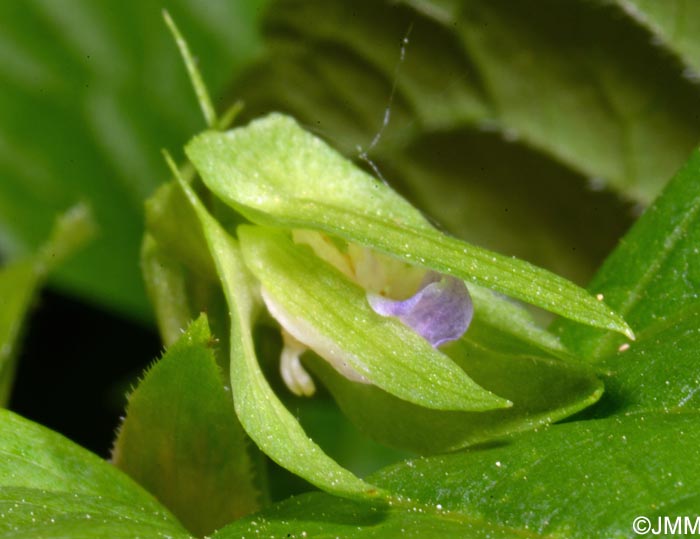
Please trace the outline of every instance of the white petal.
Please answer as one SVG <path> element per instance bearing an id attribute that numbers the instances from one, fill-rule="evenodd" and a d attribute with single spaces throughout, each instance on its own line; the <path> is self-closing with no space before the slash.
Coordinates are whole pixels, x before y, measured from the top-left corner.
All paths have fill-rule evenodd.
<path id="1" fill-rule="evenodd" d="M 348 361 L 348 353 L 338 347 L 334 341 L 322 334 L 309 322 L 291 315 L 278 303 L 274 299 L 263 286 L 260 292 L 269 312 L 276 319 L 283 329 L 301 343 L 316 353 L 331 364 L 338 372 L 350 380 L 362 383 L 370 383 L 367 379 L 353 368 Z M 361 361 L 353 356 L 353 364 L 362 365 Z"/>

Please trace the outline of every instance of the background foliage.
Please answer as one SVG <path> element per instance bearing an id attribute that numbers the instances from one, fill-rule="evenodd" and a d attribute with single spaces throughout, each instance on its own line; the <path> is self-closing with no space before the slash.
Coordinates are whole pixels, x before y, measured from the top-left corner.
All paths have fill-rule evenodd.
<path id="1" fill-rule="evenodd" d="M 314 440 L 339 462 L 393 496 L 387 501 L 348 501 L 317 491 L 270 506 L 269 502 L 311 488 L 274 466 L 265 477 L 264 457 L 246 442 L 231 409 L 197 407 L 206 392 L 214 402 L 226 402 L 206 319 L 199 319 L 143 379 L 129 401 L 129 417 L 121 430 L 115 461 L 123 473 L 63 437 L 5 410 L 0 416 L 0 535 L 96 537 L 132 537 L 143 534 L 179 537 L 213 532 L 231 519 L 263 507 L 263 512 L 223 527 L 213 537 L 315 535 L 357 537 L 534 536 L 633 536 L 630 526 L 633 516 L 689 515 L 698 508 L 699 313 L 700 156 L 694 149 L 700 136 L 700 5 L 692 1 L 596 0 L 519 2 L 510 0 L 294 1 L 172 0 L 158 3 L 75 0 L 0 2 L 0 255 L 6 263 L 0 271 L 0 398 L 5 401 L 12 385 L 24 321 L 45 278 L 61 293 L 130 321 L 129 334 L 110 337 L 124 342 L 153 321 L 137 263 L 144 226 L 143 202 L 168 176 L 159 153 L 164 146 L 175 152 L 203 125 L 177 51 L 160 17 L 166 6 L 187 38 L 220 111 L 236 99 L 245 99 L 243 122 L 270 110 L 285 111 L 367 169 L 374 170 L 437 223 L 462 239 L 539 264 L 590 288 L 626 318 L 639 337 L 626 352 L 619 336 L 556 319 L 551 327 L 571 350 L 591 361 L 606 386 L 602 400 L 567 423 L 450 455 L 416 458 L 407 449 L 430 453 L 434 448 L 378 421 L 375 408 L 392 407 L 383 393 L 358 400 L 324 364 L 311 358 L 309 367 L 330 389 L 311 401 L 287 396 L 274 370 L 280 340 L 268 327 L 256 328 L 257 352 L 271 385 Z M 81 352 L 102 369 L 137 356 L 140 369 L 149 358 L 138 349 L 110 359 L 111 341 L 89 348 L 81 345 L 81 329 L 60 313 L 51 334 L 32 338 L 68 340 L 70 353 L 52 360 L 75 364 Z M 78 226 L 49 237 L 55 217 L 79 203 L 90 209 Z M 183 394 L 182 415 L 160 425 L 158 404 L 173 394 Z M 521 347 L 497 337 L 482 374 Z M 457 431 L 455 437 L 479 443 L 501 433 L 502 424 L 474 420 L 483 437 Z M 157 454 L 172 469 L 188 468 L 192 480 L 138 467 Z M 204 491 L 227 497 L 233 481 L 243 489 L 231 504 L 197 506 Z M 586 371 L 567 380 L 588 396 L 598 390 L 598 382 Z M 120 407 L 129 384 L 115 378 L 109 391 Z M 402 450 L 390 450 L 360 435 L 332 399 L 362 431 Z M 187 433 L 181 445 L 158 444 L 168 433 Z M 242 455 L 218 476 L 221 454 Z M 433 425 L 435 420 L 405 409 L 406 418 Z M 199 458 L 201 445 L 210 447 L 221 442 L 210 460 Z M 189 393 L 183 371 L 204 382 Z M 87 247 L 77 249 L 95 224 L 97 236 Z M 95 384 L 85 368 L 75 387 Z M 47 263 L 52 254 L 70 254 L 61 264 Z M 492 334 L 475 326 L 477 344 Z M 455 441 L 432 439 L 440 448 Z M 167 433 L 155 437 L 155 424 Z"/>
<path id="2" fill-rule="evenodd" d="M 159 153 L 162 147 L 179 148 L 202 124 L 180 57 L 161 18 L 161 10 L 167 7 L 180 22 L 200 60 L 200 66 L 212 90 L 219 96 L 245 62 L 249 62 L 260 46 L 256 27 L 263 2 L 230 2 L 223 0 L 208 1 L 205 10 L 196 1 L 136 2 L 73 0 L 41 0 L 26 2 L 3 2 L 0 8 L 0 68 L 4 82 L 0 91 L 0 221 L 0 248 L 4 256 L 13 258 L 32 251 L 43 241 L 55 216 L 80 200 L 90 203 L 101 231 L 100 238 L 57 272 L 54 281 L 63 289 L 144 320 L 150 317 L 138 267 L 135 263 L 143 230 L 143 201 L 167 175 Z"/>

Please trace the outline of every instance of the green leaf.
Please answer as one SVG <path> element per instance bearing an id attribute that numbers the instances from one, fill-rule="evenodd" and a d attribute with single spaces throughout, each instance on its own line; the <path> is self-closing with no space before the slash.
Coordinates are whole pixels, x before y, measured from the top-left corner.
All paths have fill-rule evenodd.
<path id="1" fill-rule="evenodd" d="M 516 437 L 510 443 L 441 456 L 407 461 L 375 474 L 371 479 L 395 494 L 390 506 L 353 504 L 324 494 L 310 494 L 286 501 L 263 512 L 228 526 L 216 534 L 216 539 L 259 533 L 272 539 L 289 535 L 398 538 L 408 536 L 425 537 L 513 537 L 585 539 L 593 537 L 633 537 L 632 524 L 637 516 L 647 516 L 654 525 L 659 517 L 695 516 L 700 499 L 700 462 L 696 457 L 700 434 L 700 417 L 696 414 L 651 414 L 559 425 L 545 431 Z"/>
<path id="2" fill-rule="evenodd" d="M 17 346 L 24 321 L 31 306 L 37 291 L 51 271 L 88 242 L 93 236 L 95 232 L 92 216 L 88 208 L 83 205 L 77 205 L 66 212 L 56 220 L 51 236 L 45 244 L 32 256 L 11 263 L 0 269 L 0 297 L 2 301 L 0 308 L 0 406 L 5 406 L 9 398 L 16 365 Z"/>
<path id="3" fill-rule="evenodd" d="M 516 535 L 517 531 L 508 526 L 491 525 L 476 518 L 465 518 L 453 513 L 436 514 L 416 506 L 414 511 L 402 507 L 397 509 L 387 506 L 369 506 L 356 501 L 333 498 L 317 493 L 312 493 L 277 504 L 273 509 L 245 522 L 229 525 L 213 535 L 211 539 L 238 539 L 242 537 L 261 535 L 271 539 L 295 537 L 340 537 L 344 539 L 367 538 L 382 539 L 403 538 L 438 539 L 464 537 L 471 539 L 511 539 L 515 537 L 538 537 L 531 534 Z"/>
<path id="4" fill-rule="evenodd" d="M 114 447 L 113 458 L 114 464 L 152 493 L 177 516 L 192 533 L 198 536 L 205 535 L 233 520 L 260 509 L 259 497 L 254 478 L 255 473 L 246 436 L 235 415 L 229 391 L 224 386 L 212 349 L 215 343 L 208 326 L 206 316 L 201 315 L 155 365 L 146 374 L 129 399 L 126 418 L 121 427 Z"/>
<path id="5" fill-rule="evenodd" d="M 86 495 L 52 490 L 44 490 L 8 487 L 0 487 L 0 515 L 5 516 L 0 521 L 0 538 L 7 539 L 19 537 L 50 539 L 101 539 L 107 537 L 115 539 L 133 539 L 137 537 L 158 537 L 176 539 L 191 539 L 190 535 L 183 529 L 175 524 L 162 522 L 155 514 L 144 514 L 143 509 L 127 503 L 113 500 L 103 496 Z"/>
<path id="6" fill-rule="evenodd" d="M 295 321 L 298 326 L 306 328 L 316 344 L 375 385 L 404 400 L 433 409 L 482 411 L 505 407 L 511 404 L 476 384 L 446 356 L 431 346 L 428 341 L 394 318 L 380 316 L 371 309 L 367 301 L 365 291 L 316 256 L 305 246 L 296 245 L 284 234 L 260 227 L 244 226 L 237 229 L 242 251 L 247 266 L 260 281 L 264 289 L 284 313 L 284 317 Z"/>
<path id="7" fill-rule="evenodd" d="M 655 43 L 662 46 L 670 52 L 675 54 L 687 67 L 683 74 L 690 79 L 696 80 L 700 71 L 700 41 L 698 37 L 700 14 L 700 6 L 695 2 L 683 0 L 668 0 L 660 3 L 654 0 L 611 0 L 616 4 L 627 14 L 638 23 L 648 29 L 654 36 Z"/>
<path id="8" fill-rule="evenodd" d="M 610 374 L 605 381 L 606 393 L 600 404 L 590 411 L 598 417 L 644 411 L 700 410 L 700 363 L 697 358 L 700 347 L 700 301 L 657 323 L 650 326 L 639 334 L 638 339 L 628 350 L 617 351 L 600 361 L 600 368 Z"/>
<path id="9" fill-rule="evenodd" d="M 592 292 L 604 294 L 606 300 L 629 320 L 639 338 L 633 343 L 624 343 L 614 335 L 574 326 L 564 320 L 554 326 L 565 343 L 583 356 L 598 361 L 601 370 L 608 373 L 605 397 L 589 413 L 594 417 L 645 411 L 662 411 L 699 408 L 700 370 L 697 359 L 697 351 L 700 344 L 700 317 L 700 264 L 697 257 L 700 237 L 700 152 L 696 150 L 654 203 L 639 220 L 604 264 L 589 287 Z"/>
<path id="10" fill-rule="evenodd" d="M 562 419 L 595 403 L 603 392 L 603 385 L 591 371 L 571 363 L 542 357 L 508 355 L 494 352 L 469 342 L 458 342 L 447 348 L 446 353 L 456 361 L 474 381 L 514 403 L 510 409 L 477 412 L 443 411 L 432 410 L 406 402 L 374 386 L 353 383 L 340 375 L 326 362 L 315 356 L 307 357 L 305 362 L 329 390 L 342 410 L 359 430 L 381 443 L 421 454 L 430 454 L 451 451 L 490 440 L 515 432 L 533 429 Z"/>
<path id="11" fill-rule="evenodd" d="M 459 510 L 482 515 L 487 521 L 503 523 L 542 534 L 561 535 L 568 537 L 614 537 L 629 534 L 632 521 L 638 514 L 647 516 L 695 514 L 698 506 L 698 468 L 700 464 L 694 456 L 697 451 L 699 414 L 649 414 L 645 415 L 566 424 L 518 438 L 503 447 L 469 452 L 404 463 L 382 472 L 374 479 L 394 492 L 433 507 L 440 503 L 446 511 Z M 552 500 L 557 500 L 558 512 L 553 512 Z"/>
<path id="12" fill-rule="evenodd" d="M 0 410 L 0 523 L 0 537 L 43 537 L 48 538 L 71 537 L 84 538 L 115 537 L 124 539 L 142 536 L 185 538 L 189 536 L 173 516 L 150 495 L 124 474 L 95 455 L 74 444 L 58 434 L 7 411 Z"/>
<path id="13" fill-rule="evenodd" d="M 457 24 L 456 37 L 478 70 L 481 84 L 499 125 L 514 130 L 525 145 L 532 145 L 588 177 L 601 178 L 608 185 L 639 201 L 649 202 L 694 144 L 700 134 L 684 116 L 697 105 L 700 94 L 697 87 L 683 78 L 682 70 L 668 61 L 663 51 L 655 50 L 646 32 L 638 28 L 635 22 L 620 16 L 619 10 L 606 9 L 581 1 L 563 4 L 554 0 L 546 0 L 535 13 L 523 5 L 513 6 L 499 5 L 487 0 L 454 3 L 454 10 L 442 20 L 431 17 L 445 28 Z M 579 46 L 582 41 L 590 44 L 582 57 Z M 414 5 L 428 4 L 417 0 Z"/>
<path id="14" fill-rule="evenodd" d="M 206 132 L 194 138 L 186 147 L 187 153 L 205 183 L 216 195 L 255 222 L 321 230 L 394 256 L 413 264 L 456 276 L 523 300 L 579 322 L 630 334 L 629 328 L 617 314 L 570 282 L 524 261 L 508 258 L 445 235 L 432 228 L 417 211 L 388 187 L 359 169 L 317 138 L 303 130 L 291 118 L 278 114 L 272 114 L 247 126 L 224 133 Z"/>
<path id="15" fill-rule="evenodd" d="M 91 205 L 102 234 L 97 241 L 58 272 L 53 282 L 65 290 L 142 319 L 151 316 L 136 263 L 143 230 L 143 201 L 167 175 L 158 156 L 161 147 L 180 147 L 188 135 L 203 126 L 186 74 L 174 43 L 161 17 L 161 9 L 167 7 L 183 29 L 199 59 L 199 66 L 217 99 L 214 104 L 222 111 L 228 103 L 220 98 L 233 75 L 258 51 L 257 19 L 265 0 L 212 0 L 205 8 L 196 0 L 127 3 L 116 0 L 39 0 L 29 3 L 0 2 L 0 80 L 0 177 L 0 252 L 10 260 L 33 252 L 43 240 L 53 215 L 82 199 Z"/>
<path id="16" fill-rule="evenodd" d="M 677 316 L 681 310 L 700 301 L 700 200 L 700 151 L 696 150 L 667 186 L 662 194 L 639 220 L 605 262 L 589 286 L 591 293 L 604 295 L 605 301 L 625 317 L 637 333 Z M 615 352 L 622 342 L 618 336 L 573 325 L 563 321 L 557 327 L 563 342 L 583 357 L 599 359 Z"/>
<path id="17" fill-rule="evenodd" d="M 209 214 L 192 190 L 174 170 L 186 195 L 197 214 L 224 289 L 231 319 L 230 358 L 231 385 L 236 412 L 245 430 L 262 451 L 278 464 L 324 490 L 346 496 L 362 498 L 377 496 L 379 491 L 340 466 L 323 452 L 305 433 L 299 423 L 277 398 L 264 376 L 256 357 L 252 335 L 252 328 L 257 299 L 252 278 L 245 266 L 238 245 Z"/>

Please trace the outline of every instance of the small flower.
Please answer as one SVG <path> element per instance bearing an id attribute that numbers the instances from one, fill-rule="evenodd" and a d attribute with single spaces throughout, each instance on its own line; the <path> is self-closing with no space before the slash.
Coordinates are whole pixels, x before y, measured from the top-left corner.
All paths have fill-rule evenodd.
<path id="1" fill-rule="evenodd" d="M 415 267 L 367 248 L 342 242 L 316 231 L 295 230 L 292 237 L 296 243 L 310 247 L 317 256 L 337 269 L 350 280 L 366 290 L 368 304 L 378 315 L 396 317 L 435 347 L 460 338 L 466 331 L 472 319 L 473 307 L 470 295 L 463 281 L 453 277 Z M 311 396 L 315 390 L 313 381 L 300 362 L 300 355 L 309 348 L 327 361 L 340 373 L 350 380 L 362 383 L 369 383 L 367 379 L 350 366 L 334 343 L 305 321 L 291 317 L 263 287 L 262 297 L 270 313 L 282 326 L 283 344 L 280 365 L 281 376 L 290 390 L 297 395 Z"/>

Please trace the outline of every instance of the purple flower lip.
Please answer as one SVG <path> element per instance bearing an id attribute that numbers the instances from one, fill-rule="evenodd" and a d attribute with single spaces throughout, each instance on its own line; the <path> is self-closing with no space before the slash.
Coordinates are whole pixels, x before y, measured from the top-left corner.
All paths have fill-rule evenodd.
<path id="1" fill-rule="evenodd" d="M 367 293 L 368 301 L 372 309 L 380 315 L 395 317 L 430 342 L 433 347 L 437 347 L 445 343 L 459 339 L 466 331 L 473 317 L 473 306 L 470 294 L 464 282 L 454 277 L 430 271 L 425 277 L 417 293 L 405 300 L 393 300 L 374 293 Z"/>

